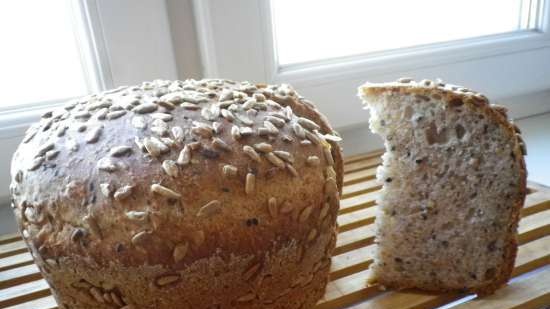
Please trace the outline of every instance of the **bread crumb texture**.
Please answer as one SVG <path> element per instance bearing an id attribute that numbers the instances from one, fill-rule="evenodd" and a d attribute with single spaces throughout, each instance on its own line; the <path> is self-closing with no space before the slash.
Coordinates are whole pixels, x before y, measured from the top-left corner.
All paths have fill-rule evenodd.
<path id="1" fill-rule="evenodd" d="M 51 286 L 60 308 L 68 309 L 109 308 L 305 308 L 313 306 L 323 294 L 328 278 L 331 254 L 335 245 L 337 212 L 342 185 L 342 159 L 338 135 L 312 104 L 287 85 L 268 85 L 217 79 L 176 81 L 157 80 L 136 86 L 123 87 L 71 101 L 63 107 L 44 114 L 39 122 L 31 126 L 13 157 L 11 192 L 14 210 L 22 234 L 38 266 Z"/>
<path id="2" fill-rule="evenodd" d="M 426 80 L 416 82 L 407 77 L 396 82 L 379 84 L 368 83 L 359 88 L 359 94 L 370 111 L 370 129 L 384 138 L 386 151 L 383 156 L 383 164 L 377 169 L 377 179 L 384 184 L 378 201 L 379 209 L 376 220 L 376 241 L 378 245 L 370 272 L 369 282 L 377 282 L 384 286 L 396 288 L 417 288 L 433 291 L 468 291 L 483 294 L 491 293 L 510 278 L 517 249 L 516 232 L 519 216 L 526 194 L 525 148 L 518 129 L 507 120 L 506 109 L 489 103 L 486 97 L 463 87 Z"/>

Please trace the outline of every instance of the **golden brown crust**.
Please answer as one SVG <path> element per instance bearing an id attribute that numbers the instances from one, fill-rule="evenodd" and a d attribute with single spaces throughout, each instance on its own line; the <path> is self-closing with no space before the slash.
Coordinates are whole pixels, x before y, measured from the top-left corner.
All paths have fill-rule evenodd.
<path id="1" fill-rule="evenodd" d="M 508 120 L 506 107 L 490 104 L 486 96 L 463 87 L 436 81 L 424 80 L 417 82 L 409 78 L 402 78 L 395 82 L 383 83 L 367 83 L 359 88 L 361 96 L 377 95 L 388 92 L 394 92 L 418 95 L 421 100 L 423 96 L 440 98 L 450 106 L 457 104 L 464 104 L 473 109 L 480 110 L 484 114 L 502 127 L 511 140 L 515 143 L 513 151 L 515 160 L 520 168 L 519 185 L 520 193 L 515 203 L 509 228 L 509 240 L 505 250 L 506 257 L 498 276 L 493 279 L 489 284 L 466 290 L 466 291 L 483 295 L 491 294 L 510 279 L 514 267 L 514 263 L 517 252 L 517 228 L 521 209 L 524 203 L 527 191 L 526 184 L 527 171 L 525 165 L 524 155 L 526 155 L 525 146 L 520 134 L 520 129 Z M 414 287 L 429 291 L 444 292 L 457 291 L 450 289 L 445 289 L 438 285 L 417 287 L 415 282 L 378 282 L 384 286 L 397 289 L 404 289 Z"/>
<path id="2" fill-rule="evenodd" d="M 81 278 L 89 283 L 97 281 L 102 268 L 112 271 L 112 284 L 122 291 L 122 285 L 137 288 L 153 284 L 161 275 L 170 274 L 177 284 L 166 284 L 178 299 L 192 298 L 194 291 L 182 289 L 194 280 L 186 272 L 192 265 L 215 257 L 227 264 L 218 264 L 236 282 L 226 282 L 230 286 L 241 286 L 246 269 L 229 266 L 231 260 L 246 261 L 258 269 L 253 275 L 281 276 L 280 287 L 302 277 L 308 277 L 332 252 L 343 166 L 340 149 L 332 140 L 338 140 L 324 117 L 287 85 L 271 86 L 220 80 L 157 81 L 134 87 L 124 87 L 75 101 L 64 108 L 44 115 L 40 122 L 30 128 L 13 159 L 11 189 L 16 216 L 36 261 L 52 284 L 60 301 L 70 303 L 70 308 L 87 308 L 83 299 L 70 296 L 74 292 L 71 271 L 77 269 L 88 277 Z M 147 308 L 173 308 L 173 302 L 160 305 L 146 302 L 157 295 L 143 291 L 143 299 L 127 297 L 124 303 Z M 204 294 L 224 295 L 222 308 L 243 295 L 222 292 L 213 284 L 205 284 Z M 147 266 L 157 270 L 135 278 L 115 273 L 117 269 L 140 269 Z M 297 288 L 303 292 L 305 302 L 311 302 L 321 288 L 316 283 Z M 265 301 L 257 294 L 252 300 L 239 303 L 239 308 L 254 308 Z M 204 266 L 192 274 L 215 281 Z M 276 273 L 266 272 L 270 263 L 287 265 Z M 311 254 L 312 258 L 304 262 L 291 258 L 299 253 L 302 257 Z M 319 165 L 308 164 L 307 157 L 319 157 Z M 316 276 L 328 277 L 328 269 L 323 268 Z M 298 308 L 300 299 L 295 299 L 296 304 L 287 308 Z M 278 256 L 272 262 L 267 261 L 269 256 Z M 282 306 L 273 304 L 264 308 L 277 308 Z M 214 305 L 204 301 L 203 307 Z M 93 308 L 102 308 L 100 302 Z"/>

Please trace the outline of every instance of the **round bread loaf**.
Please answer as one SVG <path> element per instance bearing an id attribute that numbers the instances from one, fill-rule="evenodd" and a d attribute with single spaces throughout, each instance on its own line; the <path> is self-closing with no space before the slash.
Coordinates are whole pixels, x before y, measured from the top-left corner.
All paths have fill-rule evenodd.
<path id="1" fill-rule="evenodd" d="M 132 87 L 122 87 L 76 100 L 55 111 L 44 114 L 39 122 L 29 129 L 13 158 L 11 191 L 14 209 L 23 236 L 37 264 L 51 287 L 60 308 L 70 309 L 107 308 L 309 308 L 323 295 L 328 278 L 331 254 L 335 244 L 337 214 L 342 183 L 342 160 L 337 135 L 316 108 L 287 85 L 278 86 L 214 79 L 203 80 L 169 81 L 159 80 Z"/>

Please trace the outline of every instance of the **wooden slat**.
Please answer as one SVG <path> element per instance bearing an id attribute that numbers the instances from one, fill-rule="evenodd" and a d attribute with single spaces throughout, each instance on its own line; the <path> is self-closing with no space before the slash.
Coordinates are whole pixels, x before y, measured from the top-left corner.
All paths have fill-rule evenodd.
<path id="1" fill-rule="evenodd" d="M 40 272 L 38 268 L 34 263 L 29 265 L 23 266 L 0 272 L 0 289 L 5 288 L 23 283 L 41 279 Z"/>
<path id="2" fill-rule="evenodd" d="M 0 235 L 0 245 L 12 242 L 19 240 L 21 240 L 19 233 L 14 233 L 12 234 Z"/>
<path id="3" fill-rule="evenodd" d="M 57 308 L 57 305 L 53 297 L 54 296 L 46 296 L 48 297 L 44 297 L 33 300 L 20 304 L 19 304 L 5 308 L 7 309 L 53 309 Z"/>
<path id="4" fill-rule="evenodd" d="M 520 280 L 511 283 L 505 287 L 496 291 L 495 294 L 486 297 L 475 299 L 457 306 L 456 309 L 504 309 L 508 308 L 539 309 L 544 306 L 550 306 L 550 265 L 534 273 L 524 280 Z"/>
<path id="5" fill-rule="evenodd" d="M 345 157 L 344 160 L 344 164 L 347 165 L 358 161 L 362 161 L 370 158 L 377 157 L 381 156 L 384 152 L 384 151 L 385 150 L 381 149 L 380 150 L 376 150 L 369 152 L 361 154 L 354 155 Z"/>
<path id="6" fill-rule="evenodd" d="M 344 175 L 364 170 L 366 169 L 375 168 L 382 163 L 382 159 L 380 157 L 376 157 L 374 158 L 366 159 L 366 160 L 344 165 Z"/>
<path id="7" fill-rule="evenodd" d="M 27 249 L 26 245 L 23 240 L 17 240 L 19 241 L 11 242 L 0 245 L 0 258 L 2 258 L 13 255 L 25 252 L 27 251 Z"/>
<path id="8" fill-rule="evenodd" d="M 375 201 L 379 194 L 376 190 L 375 192 L 371 192 L 358 195 L 344 199 L 340 200 L 340 207 L 339 214 L 343 214 L 365 208 L 370 207 L 375 205 Z"/>
<path id="9" fill-rule="evenodd" d="M 25 265 L 32 264 L 33 262 L 32 256 L 27 252 L 23 253 L 22 253 L 15 255 L 10 256 L 3 258 L 0 259 L 0 271 L 2 271 L 16 267 L 22 266 Z"/>
<path id="10" fill-rule="evenodd" d="M 376 168 L 369 168 L 362 170 L 358 171 L 344 175 L 343 179 L 344 181 L 344 185 L 349 185 L 376 178 Z"/>
<path id="11" fill-rule="evenodd" d="M 362 194 L 379 190 L 381 186 L 376 179 L 371 179 L 373 180 L 369 180 L 355 184 L 351 185 L 345 186 L 342 191 L 343 191 L 342 198 L 344 199 Z"/>
<path id="12" fill-rule="evenodd" d="M 1 308 L 18 304 L 31 300 L 49 295 L 50 293 L 49 287 L 45 280 L 38 280 L 18 285 L 8 288 L 0 290 L 0 308 Z"/>

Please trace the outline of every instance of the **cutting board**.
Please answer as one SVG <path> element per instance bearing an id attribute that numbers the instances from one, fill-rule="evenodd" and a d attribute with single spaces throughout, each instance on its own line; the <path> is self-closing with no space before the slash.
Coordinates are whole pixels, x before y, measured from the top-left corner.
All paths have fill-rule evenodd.
<path id="1" fill-rule="evenodd" d="M 340 228 L 337 246 L 332 262 L 331 279 L 324 297 L 317 305 L 315 309 L 358 308 L 412 309 L 445 307 L 446 308 L 476 308 L 509 309 L 513 308 L 532 309 L 550 308 L 550 189 L 534 183 L 528 183 L 529 190 L 519 226 L 519 241 L 520 245 L 512 280 L 504 287 L 491 296 L 479 298 L 474 295 L 454 294 L 430 294 L 413 290 L 401 291 L 383 291 L 377 286 L 366 286 L 366 274 L 374 247 L 374 218 L 376 207 L 375 201 L 380 185 L 375 181 L 376 166 L 380 164 L 381 150 L 346 158 L 345 165 L 344 188 L 338 220 Z M 51 296 L 47 283 L 43 280 L 21 238 L 18 234 L 0 236 L 0 308 L 51 309 L 56 308 L 55 302 Z"/>

